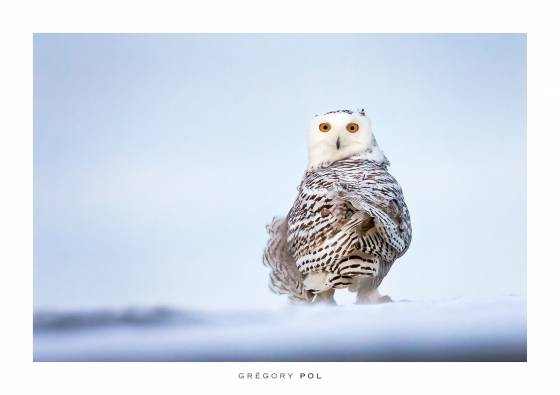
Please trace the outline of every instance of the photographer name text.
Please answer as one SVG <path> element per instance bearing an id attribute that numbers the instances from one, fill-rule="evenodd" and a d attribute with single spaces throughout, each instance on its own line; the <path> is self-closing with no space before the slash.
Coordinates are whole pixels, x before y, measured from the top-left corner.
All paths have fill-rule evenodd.
<path id="1" fill-rule="evenodd" d="M 294 379 L 305 380 L 321 380 L 322 376 L 318 373 L 306 372 L 301 372 L 297 373 L 291 372 L 248 372 L 246 373 L 242 372 L 238 374 L 238 378 L 242 380 L 282 380 L 290 380 Z"/>

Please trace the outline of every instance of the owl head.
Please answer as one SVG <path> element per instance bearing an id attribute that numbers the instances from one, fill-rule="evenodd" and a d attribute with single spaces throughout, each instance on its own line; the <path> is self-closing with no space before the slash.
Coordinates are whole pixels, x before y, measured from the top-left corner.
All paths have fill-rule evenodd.
<path id="1" fill-rule="evenodd" d="M 308 168 L 313 168 L 318 166 L 327 165 L 338 160 L 354 156 L 375 160 L 379 163 L 385 163 L 386 159 L 383 153 L 379 148 L 373 133 L 370 120 L 365 116 L 365 111 L 362 109 L 357 111 L 343 110 L 330 111 L 322 115 L 317 115 L 311 120 L 308 131 L 308 143 L 309 159 Z"/>

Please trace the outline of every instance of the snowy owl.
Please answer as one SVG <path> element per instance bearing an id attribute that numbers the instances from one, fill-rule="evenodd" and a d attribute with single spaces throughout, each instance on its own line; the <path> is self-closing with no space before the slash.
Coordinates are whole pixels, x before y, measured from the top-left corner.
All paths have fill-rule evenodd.
<path id="1" fill-rule="evenodd" d="M 390 269 L 394 261 L 405 253 L 411 241 L 411 226 L 409 214 L 400 185 L 387 171 L 389 162 L 376 142 L 370 122 L 363 111 L 338 110 L 315 116 L 311 121 L 308 130 L 308 166 L 298 189 L 298 197 L 286 217 L 273 219 L 267 227 L 270 237 L 264 252 L 263 263 L 271 269 L 269 287 L 275 293 L 288 295 L 293 302 L 334 303 L 334 293 L 336 289 L 345 288 L 357 293 L 357 303 L 376 303 L 384 301 L 388 297 L 381 297 L 377 288 Z"/>

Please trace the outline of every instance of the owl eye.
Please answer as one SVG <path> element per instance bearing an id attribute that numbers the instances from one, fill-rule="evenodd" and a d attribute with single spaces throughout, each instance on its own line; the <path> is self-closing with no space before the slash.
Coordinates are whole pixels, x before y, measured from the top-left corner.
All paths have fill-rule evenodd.
<path id="1" fill-rule="evenodd" d="M 351 133 L 354 133 L 358 131 L 359 129 L 359 125 L 355 123 L 349 123 L 346 127 L 347 131 Z"/>
<path id="2" fill-rule="evenodd" d="M 319 126 L 319 130 L 322 132 L 327 132 L 331 129 L 331 125 L 328 123 L 321 123 Z"/>

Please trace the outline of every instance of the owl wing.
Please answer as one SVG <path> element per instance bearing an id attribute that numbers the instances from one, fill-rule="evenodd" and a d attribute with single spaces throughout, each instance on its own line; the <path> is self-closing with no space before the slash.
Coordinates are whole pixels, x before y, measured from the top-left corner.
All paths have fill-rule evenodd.
<path id="1" fill-rule="evenodd" d="M 287 241 L 287 219 L 275 217 L 272 221 L 266 228 L 269 234 L 269 238 L 263 256 L 263 264 L 270 268 L 269 283 L 270 290 L 278 294 L 288 294 L 291 301 L 295 303 L 304 302 L 309 302 L 313 296 L 309 292 L 304 289 L 302 275 L 297 268 L 296 263 L 288 248 Z"/>
<path id="2" fill-rule="evenodd" d="M 389 174 L 384 166 L 379 165 L 372 161 L 367 161 L 360 166 L 361 176 L 357 178 L 351 174 L 349 178 L 346 173 L 338 176 L 335 187 L 337 204 L 342 205 L 350 205 L 353 209 L 367 214 L 370 219 L 362 224 L 363 231 L 373 238 L 379 237 L 395 251 L 395 258 L 402 256 L 409 246 L 411 239 L 411 229 L 409 213 L 403 197 L 402 189 L 394 177 Z M 370 229 L 374 229 L 373 233 Z"/>
<path id="3" fill-rule="evenodd" d="M 299 195 L 288 215 L 288 246 L 300 272 L 321 271 L 336 272 L 341 261 L 352 256 L 356 252 L 378 257 L 387 262 L 392 262 L 406 251 L 410 240 L 410 223 L 401 188 L 393 177 L 387 172 L 386 167 L 370 160 L 355 159 L 336 162 L 330 166 L 306 173 L 299 190 Z"/>

